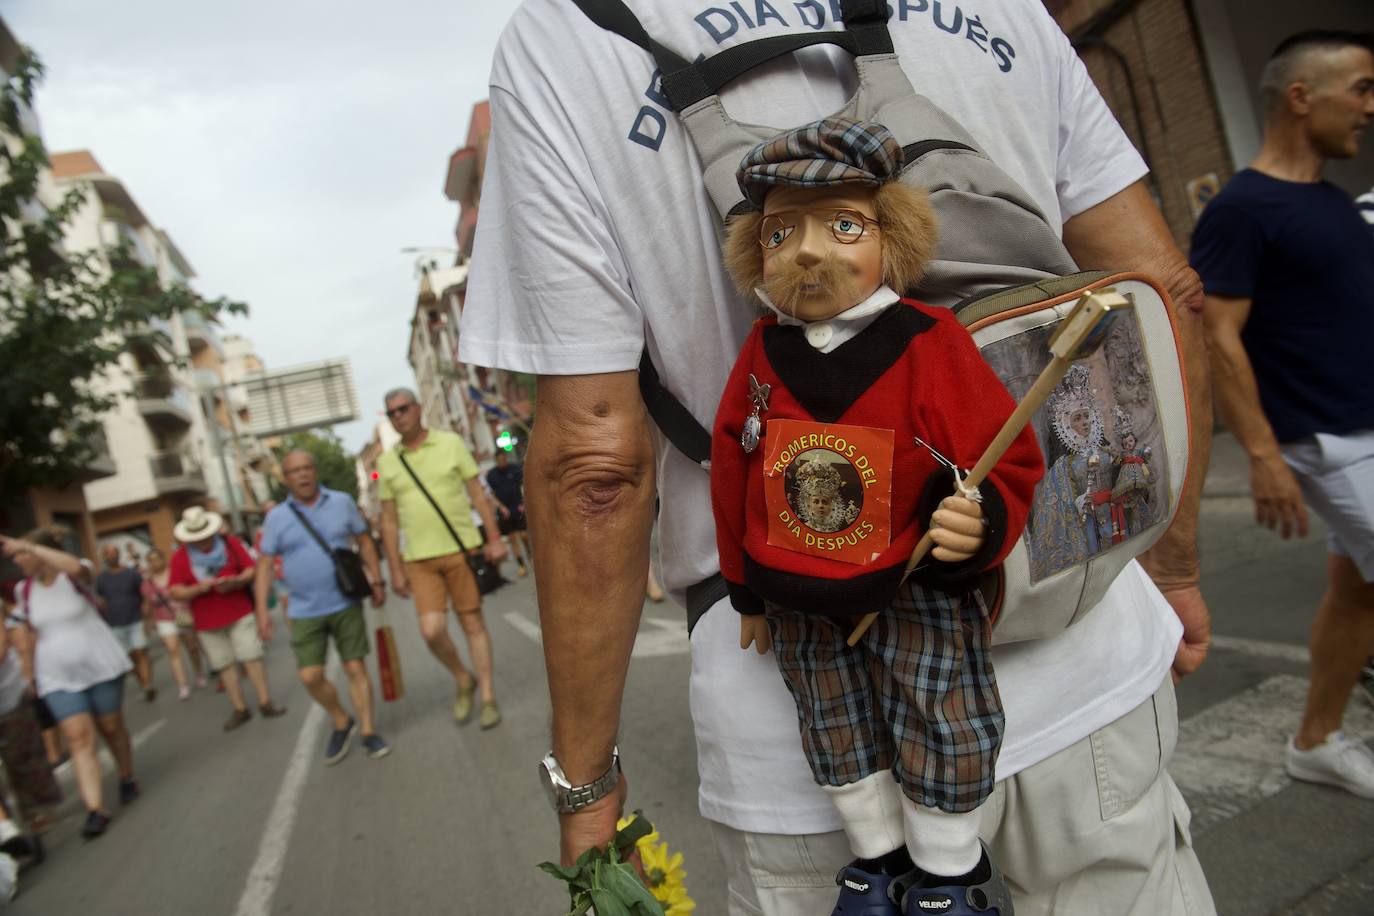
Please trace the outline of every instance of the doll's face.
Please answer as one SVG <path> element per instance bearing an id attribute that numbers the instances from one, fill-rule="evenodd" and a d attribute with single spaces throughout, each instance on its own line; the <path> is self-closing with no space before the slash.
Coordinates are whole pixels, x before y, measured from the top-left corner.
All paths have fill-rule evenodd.
<path id="1" fill-rule="evenodd" d="M 1138 442 L 1134 434 L 1127 433 L 1122 438 L 1122 445 L 1123 449 L 1129 451 L 1137 449 Z"/>
<path id="2" fill-rule="evenodd" d="M 876 189 L 814 189 L 781 187 L 771 190 L 765 200 L 760 233 L 765 291 L 778 308 L 804 321 L 823 320 L 844 311 L 869 297 L 882 283 L 882 255 L 874 201 Z"/>
<path id="3" fill-rule="evenodd" d="M 832 510 L 833 500 L 830 495 L 821 493 L 811 493 L 807 499 L 807 508 L 811 519 L 819 521 L 827 518 Z"/>

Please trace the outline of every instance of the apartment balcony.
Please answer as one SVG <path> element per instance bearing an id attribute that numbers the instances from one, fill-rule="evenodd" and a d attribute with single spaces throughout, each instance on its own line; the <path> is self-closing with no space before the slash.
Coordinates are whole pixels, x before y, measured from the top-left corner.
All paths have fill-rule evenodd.
<path id="1" fill-rule="evenodd" d="M 159 495 L 190 494 L 206 494 L 207 487 L 203 471 L 190 457 L 180 451 L 166 451 L 153 453 L 149 458 L 155 489 Z"/>
<path id="2" fill-rule="evenodd" d="M 217 351 L 222 350 L 217 334 L 206 319 L 198 313 L 188 311 L 181 313 L 182 322 L 187 336 L 188 347 L 193 355 L 198 354 L 207 347 L 212 347 Z"/>
<path id="3" fill-rule="evenodd" d="M 191 426 L 191 406 L 188 398 L 167 373 L 147 373 L 135 379 L 135 395 L 140 414 L 150 426 L 167 431 L 181 431 Z"/>
<path id="4" fill-rule="evenodd" d="M 117 468 L 109 450 L 108 443 L 103 431 L 99 431 L 89 438 L 88 443 L 93 453 L 93 457 L 77 472 L 76 479 L 83 484 L 97 480 L 114 476 L 117 472 Z"/>
<path id="5" fill-rule="evenodd" d="M 126 339 L 129 350 L 144 364 L 169 364 L 174 361 L 172 350 L 174 338 L 170 323 L 161 319 L 151 319 L 129 333 Z"/>

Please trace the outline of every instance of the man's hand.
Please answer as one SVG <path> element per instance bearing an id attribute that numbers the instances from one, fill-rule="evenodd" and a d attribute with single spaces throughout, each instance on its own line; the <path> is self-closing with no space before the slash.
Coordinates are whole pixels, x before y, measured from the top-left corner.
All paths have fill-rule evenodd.
<path id="1" fill-rule="evenodd" d="M 257 615 L 257 622 L 258 634 L 261 640 L 266 643 L 271 641 L 274 633 L 274 626 L 271 617 L 265 611 Z"/>
<path id="2" fill-rule="evenodd" d="M 242 582 L 235 576 L 213 579 L 212 586 L 213 590 L 221 594 L 231 593 L 244 587 Z"/>
<path id="3" fill-rule="evenodd" d="M 378 581 L 371 584 L 371 592 L 372 604 L 374 608 L 380 608 L 384 605 L 386 596 L 385 591 L 385 586 L 383 582 Z"/>
<path id="4" fill-rule="evenodd" d="M 939 561 L 954 563 L 965 561 L 974 556 L 982 547 L 986 540 L 987 528 L 980 505 L 960 495 L 952 495 L 941 501 L 939 508 L 933 513 L 929 531 L 935 544 L 931 556 Z"/>
<path id="5" fill-rule="evenodd" d="M 627 779 L 622 772 L 618 785 L 610 794 L 594 803 L 572 814 L 560 814 L 560 859 L 563 866 L 571 866 L 585 850 L 595 847 L 605 848 L 614 838 L 618 821 L 622 814 L 628 789 Z"/>
<path id="6" fill-rule="evenodd" d="M 501 518 L 508 519 L 511 514 L 509 509 L 503 504 L 498 501 L 495 505 L 498 512 Z"/>
<path id="7" fill-rule="evenodd" d="M 5 556 L 11 558 L 24 551 L 30 549 L 30 545 L 26 542 L 20 539 L 10 537 L 0 534 L 0 551 Z"/>
<path id="8" fill-rule="evenodd" d="M 407 577 L 404 571 L 400 569 L 393 569 L 392 576 L 392 591 L 399 597 L 403 599 L 409 599 L 411 596 L 411 588 Z"/>
<path id="9" fill-rule="evenodd" d="M 1206 658 L 1211 643 L 1211 629 L 1210 612 L 1197 586 L 1189 586 L 1166 590 L 1162 593 L 1184 626 L 1184 632 L 1178 648 L 1172 668 L 1172 675 L 1175 683 L 1198 668 Z"/>
<path id="10" fill-rule="evenodd" d="M 1257 523 L 1272 530 L 1278 528 L 1282 539 L 1289 539 L 1295 530 L 1299 538 L 1306 538 L 1308 531 L 1307 513 L 1300 486 L 1294 474 L 1278 453 L 1251 459 L 1251 485 Z"/>
<path id="11" fill-rule="evenodd" d="M 507 556 L 508 550 L 503 538 L 499 536 L 488 541 L 484 546 L 484 553 L 488 561 L 493 564 L 498 564 Z"/>
<path id="12" fill-rule="evenodd" d="M 767 624 L 765 615 L 750 615 L 740 614 L 741 626 L 740 649 L 747 649 L 753 643 L 759 655 L 765 654 L 771 649 L 771 634 Z"/>

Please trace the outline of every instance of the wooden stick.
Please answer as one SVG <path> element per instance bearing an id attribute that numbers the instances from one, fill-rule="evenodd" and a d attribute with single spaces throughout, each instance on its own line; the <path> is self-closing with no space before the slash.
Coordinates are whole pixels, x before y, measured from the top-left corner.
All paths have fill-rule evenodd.
<path id="1" fill-rule="evenodd" d="M 1073 362 L 1088 355 L 1099 346 L 1103 337 L 1103 322 L 1114 317 L 1114 312 L 1130 307 L 1130 303 L 1111 289 L 1084 295 L 1050 342 L 1051 359 L 964 480 L 965 487 L 974 488 L 981 484 L 1060 382 Z M 931 532 L 927 529 L 906 564 L 901 582 L 904 583 L 935 543 Z M 870 612 L 863 617 L 847 639 L 847 645 L 854 646 L 872 624 L 880 612 Z"/>

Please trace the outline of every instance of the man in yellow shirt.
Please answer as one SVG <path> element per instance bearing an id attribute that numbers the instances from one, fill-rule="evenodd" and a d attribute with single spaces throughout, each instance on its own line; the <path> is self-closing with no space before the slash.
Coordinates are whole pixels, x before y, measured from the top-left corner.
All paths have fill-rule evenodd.
<path id="1" fill-rule="evenodd" d="M 474 690 L 481 688 L 480 726 L 486 730 L 500 723 L 501 715 L 494 696 L 491 640 L 481 613 L 480 593 L 464 552 L 483 549 L 489 562 L 498 563 L 507 553 L 489 503 L 480 484 L 478 467 L 462 439 L 453 432 L 425 428 L 415 393 L 403 388 L 390 391 L 385 398 L 386 413 L 402 442 L 379 457 L 377 465 L 382 512 L 382 530 L 394 592 L 404 599 L 414 596 L 421 632 L 432 654 L 452 673 L 458 688 L 452 715 L 461 724 L 472 717 Z M 450 601 L 466 636 L 475 676 L 464 667 L 449 633 L 446 614 Z M 486 545 L 470 519 L 474 507 L 491 537 Z"/>

